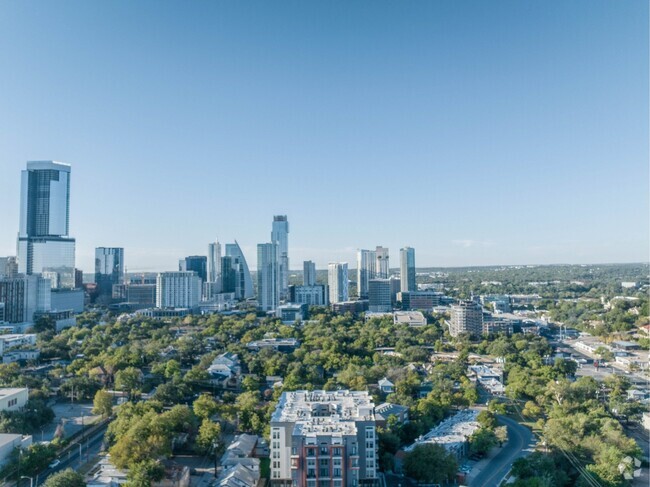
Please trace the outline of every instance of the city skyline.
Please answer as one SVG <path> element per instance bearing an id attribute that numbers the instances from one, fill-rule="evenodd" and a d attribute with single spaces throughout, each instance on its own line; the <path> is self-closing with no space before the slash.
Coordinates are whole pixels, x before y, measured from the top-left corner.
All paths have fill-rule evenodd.
<path id="1" fill-rule="evenodd" d="M 128 271 L 172 271 L 183 256 L 205 254 L 209 241 L 239 242 L 251 268 L 256 269 L 256 244 L 268 241 L 268 222 L 272 215 L 288 215 L 292 229 L 289 250 L 295 271 L 304 260 L 313 260 L 321 270 L 331 261 L 355 263 L 356 250 L 382 244 L 394 257 L 406 245 L 417 249 L 418 267 L 574 263 L 647 262 L 650 225 L 635 209 L 648 207 L 648 7 L 646 2 L 552 2 L 539 6 L 504 1 L 486 7 L 479 2 L 415 2 L 409 10 L 390 6 L 372 12 L 359 3 L 302 6 L 290 4 L 164 6 L 149 2 L 92 5 L 69 1 L 34 9 L 18 3 L 5 6 L 6 14 L 0 21 L 0 41 L 13 47 L 0 53 L 0 67 L 12 74 L 2 80 L 0 128 L 2 151 L 0 255 L 14 255 L 19 216 L 19 174 L 28 160 L 60 160 L 72 165 L 69 232 L 76 240 L 76 266 L 91 273 L 96 246 L 124 247 Z M 414 196 L 405 207 L 392 196 L 398 186 Z M 360 181 L 373 191 L 352 191 Z"/>

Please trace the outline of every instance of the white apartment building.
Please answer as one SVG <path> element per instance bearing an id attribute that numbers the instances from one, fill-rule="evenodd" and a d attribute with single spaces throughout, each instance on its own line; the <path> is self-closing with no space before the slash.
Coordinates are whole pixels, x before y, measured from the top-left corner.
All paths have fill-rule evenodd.
<path id="1" fill-rule="evenodd" d="M 348 263 L 328 263 L 328 274 L 329 300 L 331 304 L 348 301 L 349 297 L 348 288 Z"/>
<path id="2" fill-rule="evenodd" d="M 156 308 L 197 308 L 201 297 L 201 290 L 202 286 L 200 277 L 194 271 L 175 271 L 158 273 L 156 281 Z"/>

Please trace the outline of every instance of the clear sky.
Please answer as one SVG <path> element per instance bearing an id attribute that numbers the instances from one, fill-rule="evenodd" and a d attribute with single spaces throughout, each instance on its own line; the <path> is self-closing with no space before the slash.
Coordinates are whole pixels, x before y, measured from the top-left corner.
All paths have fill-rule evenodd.
<path id="1" fill-rule="evenodd" d="M 14 255 L 18 228 L 20 171 L 28 160 L 54 159 L 72 164 L 71 233 L 77 240 L 77 266 L 92 273 L 95 246 L 124 246 L 129 270 L 172 270 L 183 255 L 206 254 L 209 240 L 239 241 L 254 269 L 256 243 L 269 241 L 273 214 L 289 215 L 291 268 L 300 268 L 303 259 L 314 259 L 320 268 L 333 259 L 355 263 L 354 248 L 390 247 L 392 268 L 398 265 L 398 248 L 415 246 L 417 266 L 436 266 L 647 261 L 649 241 L 648 0 L 340 1 L 39 1 L 6 0 L 0 6 L 0 255 Z"/>

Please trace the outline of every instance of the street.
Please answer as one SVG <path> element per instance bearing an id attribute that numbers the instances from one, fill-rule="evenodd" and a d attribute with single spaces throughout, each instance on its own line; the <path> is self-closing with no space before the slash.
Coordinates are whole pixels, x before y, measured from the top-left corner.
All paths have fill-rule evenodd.
<path id="1" fill-rule="evenodd" d="M 511 468 L 513 463 L 516 459 L 526 455 L 533 451 L 535 442 L 534 436 L 529 428 L 521 425 L 514 420 L 504 416 L 498 416 L 498 422 L 507 426 L 509 440 L 499 453 L 480 469 L 477 473 L 471 472 L 467 479 L 470 486 L 483 487 L 498 487 Z"/>

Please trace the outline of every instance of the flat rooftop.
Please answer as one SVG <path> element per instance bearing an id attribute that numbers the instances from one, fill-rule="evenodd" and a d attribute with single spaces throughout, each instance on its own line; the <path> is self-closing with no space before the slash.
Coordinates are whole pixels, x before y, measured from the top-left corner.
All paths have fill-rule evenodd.
<path id="1" fill-rule="evenodd" d="M 301 390 L 283 393 L 271 418 L 273 422 L 280 422 L 295 423 L 294 434 L 304 435 L 315 434 L 356 434 L 355 421 L 375 421 L 373 400 L 366 391 L 350 391 L 346 390 L 332 391 L 317 390 L 313 391 Z"/>
<path id="2" fill-rule="evenodd" d="M 415 443 L 405 448 L 404 451 L 410 451 L 417 446 L 422 444 L 435 443 L 443 445 L 461 443 L 465 442 L 474 432 L 480 428 L 480 424 L 476 421 L 479 411 L 471 409 L 466 409 L 447 419 L 434 428 L 428 433 L 416 439 Z"/>

